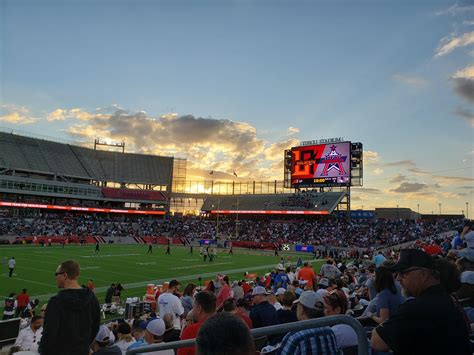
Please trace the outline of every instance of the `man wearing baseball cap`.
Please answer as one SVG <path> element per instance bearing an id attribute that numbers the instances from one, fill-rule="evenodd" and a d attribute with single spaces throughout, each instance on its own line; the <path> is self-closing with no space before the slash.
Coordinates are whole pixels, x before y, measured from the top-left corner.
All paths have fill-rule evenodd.
<path id="1" fill-rule="evenodd" d="M 113 334 L 106 326 L 102 325 L 99 330 L 91 346 L 92 351 L 93 351 L 92 355 L 121 355 L 122 353 L 121 349 L 116 345 L 112 345 L 115 339 Z"/>
<path id="2" fill-rule="evenodd" d="M 250 312 L 250 317 L 252 321 L 254 328 L 264 327 L 272 325 L 278 324 L 276 309 L 268 302 L 267 297 L 268 294 L 266 290 L 263 286 L 255 286 L 252 292 L 253 302 L 253 306 Z"/>
<path id="3" fill-rule="evenodd" d="M 166 327 L 164 321 L 160 318 L 155 318 L 148 322 L 145 332 L 144 338 L 146 343 L 141 346 L 146 346 L 158 344 L 163 342 L 162 339 L 164 332 L 165 334 Z M 174 355 L 174 351 L 171 349 L 167 350 L 162 350 L 144 353 L 142 354 L 151 355 Z"/>
<path id="4" fill-rule="evenodd" d="M 405 294 L 411 298 L 399 306 L 397 311 L 386 321 L 372 331 L 371 345 L 374 350 L 383 351 L 391 350 L 396 354 L 471 354 L 468 329 L 462 311 L 454 300 L 452 296 L 447 293 L 440 284 L 439 274 L 433 258 L 421 250 L 415 249 L 406 249 L 401 251 L 398 262 L 390 268 L 395 273 L 403 288 Z"/>
<path id="5" fill-rule="evenodd" d="M 311 328 L 289 333 L 285 335 L 280 345 L 278 354 L 335 354 L 339 353 L 334 332 L 330 327 L 322 327 L 318 328 Z M 324 307 L 323 298 L 317 293 L 313 291 L 303 291 L 298 299 L 293 302 L 297 304 L 297 316 L 298 320 L 305 320 L 319 318 L 324 316 Z"/>

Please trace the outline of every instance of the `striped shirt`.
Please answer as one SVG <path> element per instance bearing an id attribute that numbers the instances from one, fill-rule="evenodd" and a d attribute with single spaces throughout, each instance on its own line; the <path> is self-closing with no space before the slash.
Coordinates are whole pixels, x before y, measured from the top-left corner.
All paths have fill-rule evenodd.
<path id="1" fill-rule="evenodd" d="M 278 355 L 284 355 L 288 354 L 295 355 L 304 355 L 308 354 L 315 355 L 337 355 L 342 354 L 337 345 L 335 335 L 331 328 L 327 327 L 317 328 L 307 329 L 295 332 L 288 333 L 283 339 L 279 348 Z"/>

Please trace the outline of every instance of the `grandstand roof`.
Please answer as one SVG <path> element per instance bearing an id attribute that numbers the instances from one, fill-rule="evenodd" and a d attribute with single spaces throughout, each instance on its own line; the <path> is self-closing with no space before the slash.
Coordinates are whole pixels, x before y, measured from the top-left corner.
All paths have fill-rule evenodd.
<path id="1" fill-rule="evenodd" d="M 44 174 L 122 183 L 129 183 L 163 185 L 171 185 L 173 158 L 160 156 L 95 150 L 74 145 L 54 142 L 41 139 L 32 138 L 4 132 L 0 132 L 0 168 L 34 172 Z"/>

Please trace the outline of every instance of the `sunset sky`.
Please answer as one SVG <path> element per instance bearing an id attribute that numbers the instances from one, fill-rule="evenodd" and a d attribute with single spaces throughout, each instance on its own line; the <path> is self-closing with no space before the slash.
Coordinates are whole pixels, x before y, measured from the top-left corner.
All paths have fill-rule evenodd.
<path id="1" fill-rule="evenodd" d="M 367 1 L 234 0 L 197 1 L 91 0 L 0 0 L 0 126 L 52 137 L 92 143 L 95 137 L 126 141 L 126 151 L 178 156 L 188 159 L 189 178 L 206 177 L 211 169 L 220 177 L 231 177 L 235 170 L 240 180 L 283 180 L 283 150 L 306 140 L 339 137 L 364 143 L 365 176 L 363 189 L 353 189 L 353 208 L 408 207 L 426 213 L 437 212 L 441 202 L 443 213 L 461 213 L 469 202 L 471 219 L 474 214 L 474 1 L 378 0 Z"/>

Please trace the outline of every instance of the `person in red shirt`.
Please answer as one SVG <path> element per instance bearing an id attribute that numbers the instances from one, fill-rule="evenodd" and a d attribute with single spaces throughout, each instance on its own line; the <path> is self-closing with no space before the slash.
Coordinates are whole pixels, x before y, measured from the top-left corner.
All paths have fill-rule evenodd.
<path id="1" fill-rule="evenodd" d="M 248 281 L 243 280 L 241 281 L 242 285 L 240 286 L 242 286 L 244 293 L 245 296 L 251 289 L 251 286 L 246 282 Z"/>
<path id="2" fill-rule="evenodd" d="M 203 323 L 209 318 L 216 313 L 216 297 L 213 293 L 206 291 L 196 293 L 192 311 L 195 318 L 197 322 L 184 328 L 181 336 L 181 340 L 193 339 L 196 338 L 198 332 Z M 177 355 L 195 355 L 195 347 L 190 347 L 188 348 L 182 348 L 178 349 Z"/>
<path id="3" fill-rule="evenodd" d="M 91 290 L 93 292 L 95 292 L 95 286 L 92 279 L 89 279 L 87 284 L 87 288 Z"/>
<path id="4" fill-rule="evenodd" d="M 304 263 L 303 267 L 299 272 L 298 276 L 300 280 L 304 280 L 307 281 L 307 285 L 311 288 L 313 288 L 314 283 L 316 280 L 316 276 L 314 271 L 312 267 L 306 262 L 307 263 Z"/>
<path id="5" fill-rule="evenodd" d="M 228 276 L 223 276 L 225 277 L 218 281 L 221 285 L 221 288 L 217 297 L 217 309 L 220 309 L 225 301 L 228 299 L 232 298 L 232 290 L 229 284 L 229 280 Z"/>
<path id="6" fill-rule="evenodd" d="M 17 317 L 24 311 L 27 306 L 30 300 L 28 295 L 27 293 L 27 289 L 24 288 L 22 291 L 23 292 L 16 297 L 17 303 L 17 308 L 15 312 L 15 316 Z"/>

